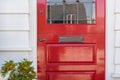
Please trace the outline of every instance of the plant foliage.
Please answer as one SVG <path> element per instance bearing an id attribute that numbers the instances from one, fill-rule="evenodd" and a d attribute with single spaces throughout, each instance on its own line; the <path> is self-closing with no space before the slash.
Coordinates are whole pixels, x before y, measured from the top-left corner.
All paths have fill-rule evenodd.
<path id="1" fill-rule="evenodd" d="M 20 62 L 15 63 L 14 61 L 10 60 L 11 61 L 6 61 L 4 65 L 3 63 L 3 66 L 1 68 L 1 72 L 3 77 L 5 77 L 9 72 L 9 75 L 8 80 L 34 80 L 32 79 L 36 80 L 37 79 L 36 76 L 36 71 L 35 73 L 34 68 L 34 67 L 30 65 L 32 65 L 32 61 L 28 61 L 27 59 L 24 59 Z"/>

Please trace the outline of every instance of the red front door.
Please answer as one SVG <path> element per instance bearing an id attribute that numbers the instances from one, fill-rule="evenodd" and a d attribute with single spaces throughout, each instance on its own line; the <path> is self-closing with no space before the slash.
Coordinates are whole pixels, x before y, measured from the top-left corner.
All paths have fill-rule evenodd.
<path id="1" fill-rule="evenodd" d="M 38 59 L 37 57 L 38 63 L 38 76 L 40 80 L 105 80 L 105 0 L 38 0 L 37 7 L 38 5 L 38 16 L 37 14 L 38 20 L 38 31 L 37 35 L 38 41 L 37 40 L 38 50 Z"/>

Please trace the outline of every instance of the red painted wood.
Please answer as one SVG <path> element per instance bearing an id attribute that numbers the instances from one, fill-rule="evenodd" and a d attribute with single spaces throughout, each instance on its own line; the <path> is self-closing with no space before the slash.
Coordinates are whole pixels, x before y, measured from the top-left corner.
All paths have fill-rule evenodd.
<path id="1" fill-rule="evenodd" d="M 93 71 L 89 72 L 50 72 L 46 73 L 49 75 L 46 75 L 50 78 L 47 80 L 69 80 L 67 79 L 72 80 L 94 80 L 94 78 L 95 72 L 91 72 Z"/>
<path id="2" fill-rule="evenodd" d="M 47 24 L 46 21 L 46 0 L 38 0 L 37 6 L 38 15 L 37 13 L 38 21 L 38 37 L 37 35 L 38 41 L 37 41 L 38 49 L 38 76 L 40 79 L 41 80 L 105 80 L 105 0 L 96 0 L 96 24 L 92 25 L 88 24 Z M 73 43 L 59 43 L 58 38 L 60 36 L 84 36 L 84 42 L 77 43 L 71 42 Z M 41 14 L 40 15 L 39 10 L 43 10 L 43 14 Z M 42 38 L 44 42 L 40 42 L 39 39 Z"/>
<path id="3" fill-rule="evenodd" d="M 95 48 L 94 50 L 95 46 L 96 45 L 91 44 L 87 45 L 89 44 L 48 44 L 47 47 L 47 52 L 48 50 L 47 54 L 47 58 L 48 56 L 47 61 L 49 63 L 86 63 L 89 62 L 87 63 L 92 62 L 96 61 L 94 60 L 95 54 L 94 55 L 95 51 Z M 57 55 L 56 53 L 57 51 Z"/>

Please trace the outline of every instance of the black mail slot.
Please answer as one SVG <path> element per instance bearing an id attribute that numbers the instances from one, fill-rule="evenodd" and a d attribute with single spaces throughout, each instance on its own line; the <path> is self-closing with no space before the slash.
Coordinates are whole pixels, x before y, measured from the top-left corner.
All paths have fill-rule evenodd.
<path id="1" fill-rule="evenodd" d="M 84 42 L 84 36 L 59 36 L 59 42 Z"/>

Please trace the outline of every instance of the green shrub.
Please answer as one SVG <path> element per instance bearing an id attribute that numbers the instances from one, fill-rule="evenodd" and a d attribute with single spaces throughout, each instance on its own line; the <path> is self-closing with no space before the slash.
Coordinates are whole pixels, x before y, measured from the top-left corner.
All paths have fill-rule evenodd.
<path id="1" fill-rule="evenodd" d="M 32 62 L 27 60 L 28 59 L 24 59 L 20 62 L 15 63 L 14 61 L 10 60 L 11 61 L 6 61 L 5 64 L 3 64 L 2 68 L 1 66 L 1 71 L 0 71 L 3 77 L 7 77 L 5 76 L 9 74 L 8 80 L 34 80 L 32 79 L 37 80 L 36 76 L 36 72 L 34 71 L 34 67 L 32 66 Z"/>

